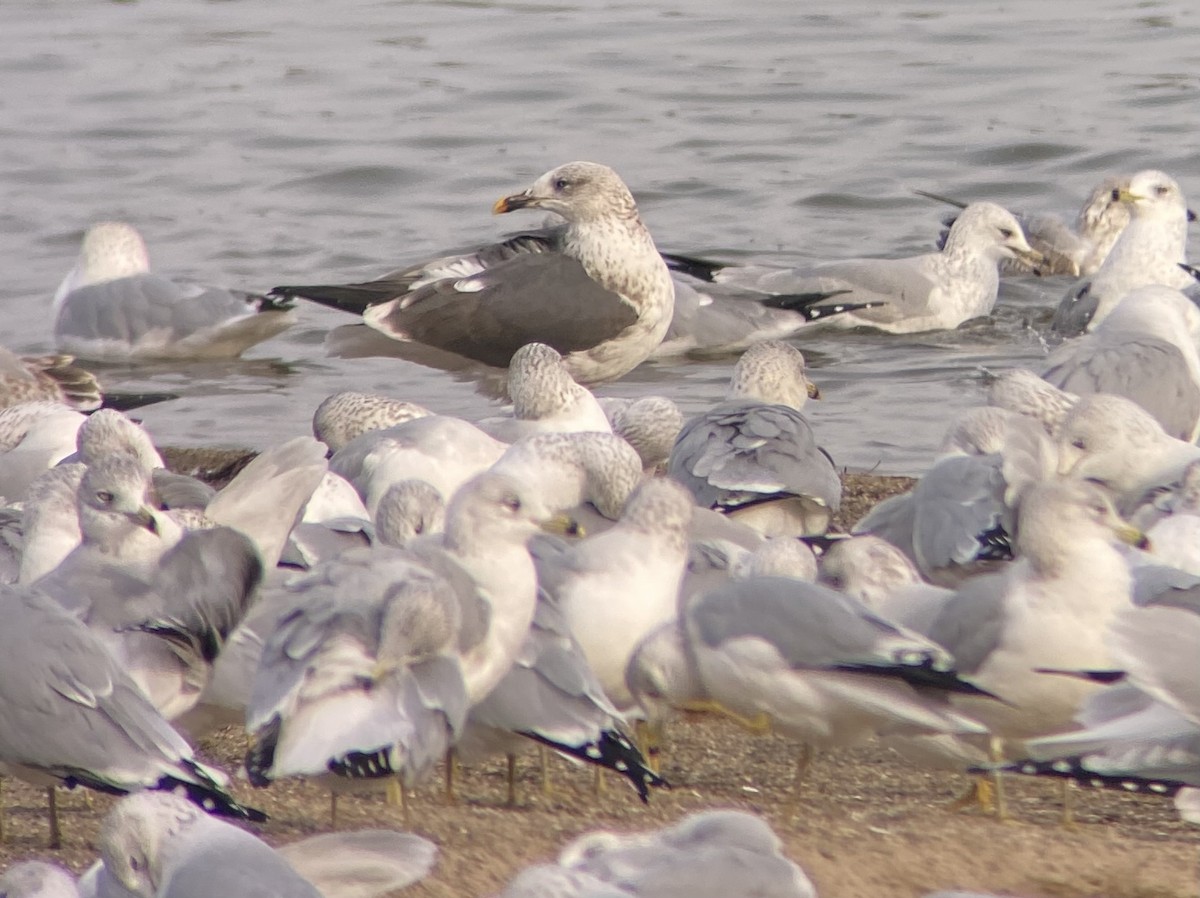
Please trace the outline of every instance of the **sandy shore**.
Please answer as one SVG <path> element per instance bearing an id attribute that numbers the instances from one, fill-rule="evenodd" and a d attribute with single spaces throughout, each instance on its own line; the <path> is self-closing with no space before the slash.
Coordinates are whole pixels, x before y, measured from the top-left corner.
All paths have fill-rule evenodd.
<path id="1" fill-rule="evenodd" d="M 405 894 L 442 898 L 491 895 L 524 865 L 550 860 L 570 837 L 597 828 L 632 830 L 663 825 L 699 808 L 736 807 L 763 814 L 785 841 L 788 853 L 806 869 L 825 898 L 910 898 L 935 889 L 974 889 L 1023 896 L 1107 896 L 1111 898 L 1164 898 L 1197 894 L 1197 832 L 1178 820 L 1168 800 L 1119 793 L 1075 790 L 1076 828 L 1062 829 L 1059 784 L 1012 778 L 1009 798 L 1016 820 L 1002 824 L 976 810 L 954 811 L 948 805 L 969 785 L 966 776 L 913 770 L 889 749 L 875 745 L 825 756 L 815 761 L 800 799 L 793 794 L 794 744 L 779 736 L 755 737 L 722 720 L 680 719 L 670 727 L 663 769 L 674 788 L 655 792 L 644 807 L 622 780 L 608 776 L 606 795 L 594 795 L 591 772 L 551 758 L 552 794 L 543 794 L 536 751 L 520 758 L 518 800 L 507 807 L 504 761 L 465 770 L 453 805 L 446 800 L 440 771 L 419 788 L 410 803 L 408 822 L 378 794 L 341 799 L 338 828 L 405 827 L 434 840 L 442 850 L 434 875 Z M 47 850 L 43 791 L 6 779 L 7 840 L 0 850 L 0 863 L 33 857 L 58 860 L 79 871 L 94 860 L 97 826 L 113 799 L 94 795 L 89 808 L 80 792 L 63 793 L 65 845 L 61 851 Z M 291 841 L 329 828 L 328 794 L 308 783 L 278 784 L 263 792 L 251 788 L 241 778 L 235 790 L 240 798 L 267 811 L 272 819 L 257 831 L 272 844 Z M 907 488 L 909 479 L 849 474 L 841 520 L 854 521 L 879 498 Z M 233 771 L 245 745 L 240 731 L 228 731 L 203 746 L 203 755 Z M 196 459 L 228 476 L 228 458 L 171 454 L 173 467 L 187 470 Z"/>

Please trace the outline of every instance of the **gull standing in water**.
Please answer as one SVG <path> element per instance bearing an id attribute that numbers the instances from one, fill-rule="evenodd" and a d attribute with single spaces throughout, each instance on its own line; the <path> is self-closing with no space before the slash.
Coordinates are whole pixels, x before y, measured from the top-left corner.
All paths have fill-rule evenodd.
<path id="1" fill-rule="evenodd" d="M 1052 325 L 1053 331 L 1065 337 L 1075 336 L 1097 326 L 1132 289 L 1151 284 L 1158 284 L 1183 291 L 1196 282 L 1180 265 L 1185 262 L 1189 215 L 1181 189 L 1177 182 L 1161 171 L 1145 170 L 1131 176 L 1127 186 L 1116 189 L 1116 196 L 1129 207 L 1131 219 L 1112 248 L 1104 263 L 1089 280 L 1072 288 L 1064 297 L 1055 313 Z"/>
<path id="2" fill-rule="evenodd" d="M 101 222 L 87 229 L 78 262 L 56 291 L 53 309 L 55 343 L 59 349 L 81 357 L 109 361 L 134 361 L 153 359 L 235 358 L 252 346 L 279 333 L 295 322 L 289 305 L 264 296 L 221 288 L 172 281 L 150 272 L 145 242 L 131 225 L 119 222 Z"/>
<path id="3" fill-rule="evenodd" d="M 807 378 L 803 355 L 793 347 L 780 341 L 765 341 L 749 348 L 735 364 L 726 400 L 686 424 L 679 435 L 668 462 L 668 475 L 689 488 L 699 506 L 719 510 L 768 535 L 807 535 L 823 533 L 840 504 L 841 483 L 831 458 L 818 446 L 809 421 L 800 412 L 809 398 L 820 396 L 816 386 Z"/>
<path id="4" fill-rule="evenodd" d="M 561 353 L 572 376 L 583 385 L 616 379 L 643 362 L 661 342 L 673 315 L 674 288 L 669 272 L 639 216 L 635 200 L 621 178 L 609 167 L 591 162 L 571 162 L 547 172 L 525 191 L 501 198 L 492 209 L 496 214 L 535 208 L 560 216 L 566 224 L 530 238 L 524 235 L 464 256 L 449 257 L 398 271 L 371 282 L 341 286 L 287 286 L 274 288 L 273 295 L 304 298 L 363 314 L 366 324 L 392 339 L 422 344 L 496 367 L 506 367 L 519 347 L 532 342 L 543 342 Z"/>

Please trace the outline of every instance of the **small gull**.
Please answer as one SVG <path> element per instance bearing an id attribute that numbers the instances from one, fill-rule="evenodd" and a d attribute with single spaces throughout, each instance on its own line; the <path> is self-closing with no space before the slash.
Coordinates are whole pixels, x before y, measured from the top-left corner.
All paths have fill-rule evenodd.
<path id="1" fill-rule="evenodd" d="M 251 604 L 264 571 L 253 543 L 245 536 L 229 528 L 189 532 L 143 576 L 116 565 L 94 566 L 64 577 L 52 573 L 38 581 L 38 589 L 88 625 L 166 719 L 174 720 L 195 706 L 207 684 L 216 659 Z"/>
<path id="2" fill-rule="evenodd" d="M 97 898 L 200 898 L 211 895 L 270 895 L 282 898 L 373 898 L 408 886 L 428 874 L 436 855 L 435 845 L 417 836 L 381 830 L 320 835 L 275 849 L 251 833 L 210 816 L 172 794 L 152 793 L 131 796 L 118 802 L 103 821 L 99 842 L 101 860 L 87 875 Z"/>
<path id="3" fill-rule="evenodd" d="M 394 482 L 414 478 L 425 480 L 445 496 L 451 496 L 464 483 L 496 462 L 508 447 L 468 422 L 452 416 L 432 415 L 413 419 L 385 429 L 367 432 L 353 439 L 336 452 L 330 460 L 330 470 L 348 480 L 358 492 L 369 512 L 373 514 L 381 497 Z"/>
<path id="4" fill-rule="evenodd" d="M 1098 325 L 1124 296 L 1137 287 L 1156 284 L 1183 290 L 1193 285 L 1194 281 L 1180 266 L 1186 259 L 1188 212 L 1180 187 L 1172 178 L 1160 171 L 1146 170 L 1131 176 L 1127 187 L 1117 188 L 1116 195 L 1129 207 L 1131 219 L 1112 248 L 1104 262 L 1090 279 L 1071 288 L 1056 310 L 1052 324 L 1053 331 L 1065 337 L 1075 336 Z"/>
<path id="5" fill-rule="evenodd" d="M 511 416 L 493 417 L 480 420 L 478 426 L 495 438 L 510 443 L 535 433 L 554 432 L 611 432 L 611 427 L 603 409 L 588 389 L 575 382 L 561 355 L 551 347 L 540 343 L 531 343 L 518 349 L 510 361 L 507 380 L 509 396 L 513 403 Z"/>
<path id="6" fill-rule="evenodd" d="M 635 704 L 625 685 L 625 671 L 629 657 L 642 637 L 677 614 L 677 598 L 688 554 L 687 533 L 694 507 L 688 492 L 672 481 L 659 479 L 646 481 L 633 493 L 615 527 L 567 546 L 549 537 L 536 539 L 530 546 L 537 562 L 540 586 L 554 597 L 571 632 L 579 642 L 605 694 L 622 710 Z"/>
<path id="7" fill-rule="evenodd" d="M 1158 491 L 1176 482 L 1188 464 L 1200 457 L 1200 448 L 1191 443 L 1171 437 L 1151 415 L 1136 404 L 1123 397 L 1098 394 L 1082 397 L 1060 425 L 1056 440 L 1059 459 L 1058 472 L 1062 475 L 1099 484 L 1113 495 L 1121 512 L 1131 517 L 1144 502 L 1153 501 Z"/>
<path id="8" fill-rule="evenodd" d="M 54 337 L 58 349 L 86 358 L 113 361 L 157 359 L 234 358 L 252 346 L 283 331 L 295 321 L 289 305 L 260 295 L 170 280 L 150 272 L 147 250 L 141 237 L 131 225 L 118 222 L 101 222 L 87 229 L 78 262 L 59 287 L 53 305 Z"/>
<path id="9" fill-rule="evenodd" d="M 1057 460 L 1054 444 L 1034 420 L 999 409 L 987 407 L 969 410 L 950 430 L 943 448 L 952 450 L 940 456 L 910 492 L 883 500 L 852 528 L 854 534 L 880 536 L 904 552 L 915 563 L 922 576 L 936 584 L 950 586 L 971 575 L 1012 558 L 1011 538 L 1015 531 L 1015 510 L 1025 488 L 1054 474 Z"/>
<path id="10" fill-rule="evenodd" d="M 7 625 L 0 629 L 0 655 L 7 665 L 0 683 L 0 703 L 6 724 L 0 728 L 0 759 L 10 773 L 41 783 L 72 783 L 110 792 L 183 788 L 189 799 L 221 813 L 251 819 L 264 819 L 261 813 L 242 807 L 225 791 L 223 774 L 194 762 L 191 749 L 163 718 L 94 633 L 55 602 L 33 590 L 4 588 L 0 596 Z M 54 803 L 51 807 L 51 841 L 61 840 Z"/>
<path id="11" fill-rule="evenodd" d="M 379 394 L 350 391 L 342 391 L 329 396 L 318 405 L 313 417 L 313 431 L 316 438 L 327 445 L 331 453 L 335 453 L 351 441 L 362 434 L 395 426 L 417 418 L 432 415 L 431 411 L 419 405 Z"/>
<path id="12" fill-rule="evenodd" d="M 856 600 L 816 584 L 780 577 L 755 577 L 733 580 L 709 593 L 691 598 L 681 613 L 689 652 L 696 665 L 702 685 L 716 707 L 756 732 L 776 730 L 805 744 L 795 773 L 799 786 L 814 750 L 853 745 L 883 733 L 927 734 L 984 732 L 980 725 L 944 704 L 944 693 L 982 693 L 956 675 L 954 657 L 930 640 L 880 617 Z"/>
<path id="13" fill-rule="evenodd" d="M 668 465 L 668 475 L 687 486 L 701 507 L 719 510 L 769 535 L 807 535 L 823 533 L 840 504 L 841 483 L 832 460 L 817 444 L 811 426 L 800 412 L 808 398 L 820 395 L 806 375 L 803 355 L 791 345 L 776 341 L 766 341 L 749 348 L 735 364 L 726 400 L 686 423 L 675 444 Z"/>
<path id="14" fill-rule="evenodd" d="M 635 400 L 611 398 L 600 399 L 614 433 L 626 440 L 638 453 L 645 471 L 654 472 L 665 466 L 673 446 L 684 423 L 682 413 L 676 403 L 668 398 L 660 396 L 645 396 Z"/>
<path id="15" fill-rule="evenodd" d="M 955 655 L 962 675 L 1005 701 L 982 701 L 972 696 L 952 695 L 951 702 L 977 716 L 997 739 L 1021 740 L 1068 730 L 1085 696 L 1097 688 L 1082 681 L 1039 671 L 1045 669 L 1111 670 L 1114 661 L 1105 637 L 1110 621 L 1129 601 L 1132 580 L 1128 563 L 1118 545 L 1143 540 L 1142 534 L 1120 519 L 1108 498 L 1094 485 L 1069 481 L 1052 481 L 1033 486 L 1022 499 L 1016 539 L 1017 560 L 1003 572 L 966 581 L 935 618 L 928 634 Z"/>
<path id="16" fill-rule="evenodd" d="M 92 411 L 100 407 L 103 398 L 100 385 L 94 375 L 74 365 L 73 357 L 66 355 L 34 356 L 19 356 L 0 346 L 0 408 L 36 401 L 60 402 L 79 411 Z"/>
<path id="17" fill-rule="evenodd" d="M 1053 386 L 1076 395 L 1106 393 L 1124 396 L 1152 413 L 1170 435 L 1193 442 L 1200 433 L 1200 358 L 1196 342 L 1200 335 L 1200 312 L 1189 298 L 1173 288 L 1150 284 L 1131 291 L 1114 306 L 1111 313 L 1081 337 L 1064 343 L 1048 357 L 1043 377 Z"/>
<path id="18" fill-rule="evenodd" d="M 561 898 L 723 898 L 740 895 L 762 898 L 817 898 L 814 886 L 799 866 L 784 856 L 779 838 L 761 818 L 740 810 L 711 810 L 692 813 L 676 823 L 656 831 L 628 834 L 600 830 L 577 838 L 562 851 L 556 864 L 529 868 L 517 876 L 497 898 L 540 898 L 551 895 Z"/>
<path id="19" fill-rule="evenodd" d="M 713 274 L 717 282 L 761 294 L 774 294 L 779 302 L 787 302 L 789 296 L 822 293 L 831 295 L 830 303 L 869 303 L 873 306 L 829 317 L 827 325 L 845 328 L 867 326 L 893 333 L 907 333 L 954 328 L 965 321 L 992 313 L 999 287 L 998 263 L 1007 258 L 1023 258 L 1036 265 L 1041 255 L 1029 247 L 1015 216 L 991 202 L 972 203 L 957 218 L 941 252 L 900 259 L 859 259 L 829 262 L 797 269 L 768 269 L 761 267 L 726 267 Z"/>
<path id="20" fill-rule="evenodd" d="M 275 287 L 274 295 L 299 296 L 347 310 L 362 312 L 367 325 L 396 340 L 424 344 L 496 367 L 506 367 L 516 350 L 529 342 L 542 342 L 561 352 L 575 380 L 586 385 L 618 378 L 643 362 L 661 342 L 673 315 L 674 289 L 670 275 L 639 215 L 634 199 L 620 177 L 608 167 L 590 162 L 570 162 L 543 174 L 528 190 L 499 199 L 493 209 L 498 214 L 526 208 L 543 210 L 564 218 L 565 224 L 532 238 L 522 237 L 464 256 L 441 259 L 389 274 L 374 282 L 333 287 Z"/>

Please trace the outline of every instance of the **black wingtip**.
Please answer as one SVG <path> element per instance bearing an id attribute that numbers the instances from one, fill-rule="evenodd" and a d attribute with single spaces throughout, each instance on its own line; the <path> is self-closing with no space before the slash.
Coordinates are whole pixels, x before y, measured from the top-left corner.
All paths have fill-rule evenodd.
<path id="1" fill-rule="evenodd" d="M 281 728 L 281 719 L 277 714 L 255 737 L 255 742 L 246 753 L 244 764 L 250 784 L 258 788 L 264 788 L 272 782 L 269 772 L 274 762 L 275 753 Z"/>
<path id="2" fill-rule="evenodd" d="M 1103 773 L 1087 769 L 1081 756 L 1074 756 L 1044 761 L 1022 760 L 993 768 L 985 767 L 971 768 L 969 772 L 977 774 L 991 773 L 995 770 L 1029 776 L 1038 776 L 1073 780 L 1083 788 L 1106 789 L 1141 794 L 1151 794 L 1170 798 L 1189 785 L 1183 781 Z"/>
<path id="3" fill-rule="evenodd" d="M 649 769 L 640 751 L 620 732 L 613 730 L 603 731 L 598 740 L 580 745 L 569 745 L 555 741 L 535 732 L 522 732 L 521 734 L 570 757 L 617 772 L 629 780 L 643 803 L 649 803 L 649 787 L 670 788 L 670 784 L 663 778 Z"/>
<path id="4" fill-rule="evenodd" d="M 713 283 L 718 273 L 728 266 L 724 263 L 702 258 L 670 253 L 661 253 L 663 259 L 669 269 L 708 283 Z"/>
<path id="5" fill-rule="evenodd" d="M 1187 263 L 1177 263 L 1182 270 L 1183 270 L 1196 280 L 1200 281 L 1200 269 Z"/>
<path id="6" fill-rule="evenodd" d="M 899 663 L 891 665 L 880 664 L 852 663 L 833 665 L 832 669 L 853 673 L 861 673 L 899 678 L 914 687 L 930 688 L 945 692 L 982 697 L 1004 702 L 999 696 L 960 678 L 955 670 L 944 670 L 934 667 L 932 659 L 928 659 L 923 663 Z"/>
<path id="7" fill-rule="evenodd" d="M 285 285 L 272 288 L 268 295 L 276 303 L 290 302 L 299 297 L 332 308 L 349 313 L 361 315 L 371 306 L 387 299 L 373 291 L 364 289 L 362 285 L 331 285 L 289 286 Z"/>
<path id="8" fill-rule="evenodd" d="M 210 785 L 186 781 L 170 776 L 164 776 L 154 788 L 160 791 L 168 791 L 180 794 L 208 813 L 218 816 L 255 822 L 264 822 L 269 819 L 266 813 L 258 809 L 240 804 L 236 799 L 215 783 Z M 203 771 L 196 767 L 196 773 L 203 775 Z"/>

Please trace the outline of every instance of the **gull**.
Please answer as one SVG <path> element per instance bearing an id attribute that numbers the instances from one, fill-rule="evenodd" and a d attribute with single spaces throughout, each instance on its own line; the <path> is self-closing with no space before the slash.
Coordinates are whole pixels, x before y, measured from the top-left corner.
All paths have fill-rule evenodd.
<path id="1" fill-rule="evenodd" d="M 51 575 L 38 581 L 38 589 L 89 626 L 164 717 L 171 721 L 193 708 L 208 683 L 215 660 L 248 609 L 263 575 L 263 566 L 251 540 L 229 527 L 186 533 L 147 573 L 135 572 L 116 564 L 90 567 L 73 575 Z"/>
<path id="2" fill-rule="evenodd" d="M 1189 463 L 1200 457 L 1200 448 L 1191 443 L 1171 437 L 1150 414 L 1128 399 L 1104 394 L 1081 397 L 1060 425 L 1056 440 L 1059 461 L 1058 474 L 1078 480 L 1086 480 L 1100 485 L 1111 493 L 1121 512 L 1131 517 L 1144 503 L 1153 500 L 1157 491 L 1175 482 Z"/>
<path id="3" fill-rule="evenodd" d="M 755 815 L 735 810 L 712 810 L 693 813 L 672 825 L 656 831 L 628 834 L 600 830 L 577 838 L 560 853 L 557 864 L 532 867 L 517 875 L 497 898 L 540 898 L 547 895 L 571 898 L 722 898 L 733 895 L 752 895 L 767 898 L 815 898 L 817 892 L 801 868 L 783 855 L 781 842 L 768 825 Z"/>
<path id="4" fill-rule="evenodd" d="M 1127 187 L 1117 188 L 1115 195 L 1129 207 L 1131 219 L 1113 246 L 1104 262 L 1090 279 L 1071 288 L 1060 303 L 1054 315 L 1052 330 L 1062 336 L 1071 337 L 1092 329 L 1102 322 L 1122 298 L 1135 288 L 1151 284 L 1158 284 L 1180 290 L 1188 288 L 1195 282 L 1180 266 L 1186 259 L 1188 212 L 1182 192 L 1177 182 L 1161 171 L 1145 170 L 1130 177 Z"/>
<path id="5" fill-rule="evenodd" d="M 161 359 L 235 358 L 252 346 L 279 333 L 294 323 L 289 304 L 254 294 L 170 280 L 150 272 L 145 242 L 131 225 L 120 222 L 101 222 L 90 227 L 85 234 L 78 262 L 57 289 L 52 310 L 56 348 L 83 358 L 120 362 Z"/>
<path id="6" fill-rule="evenodd" d="M 333 287 L 276 287 L 272 295 L 305 298 L 363 314 L 366 325 L 393 339 L 423 344 L 495 367 L 506 367 L 517 349 L 530 342 L 543 342 L 561 353 L 574 379 L 583 385 L 616 379 L 643 362 L 663 339 L 672 317 L 674 289 L 669 272 L 639 216 L 635 200 L 622 180 L 611 168 L 592 162 L 571 162 L 546 172 L 525 191 L 499 199 L 493 209 L 496 214 L 535 208 L 561 217 L 565 224 L 531 237 L 522 236 L 466 255 L 443 258 L 404 269 L 367 283 Z"/>
<path id="7" fill-rule="evenodd" d="M 630 656 L 640 639 L 660 624 L 675 617 L 678 593 L 688 555 L 687 533 L 694 507 L 688 492 L 671 480 L 659 479 L 644 482 L 630 498 L 614 527 L 568 546 L 549 538 L 539 538 L 530 545 L 538 565 L 539 584 L 555 599 L 570 630 L 579 643 L 604 692 L 618 709 L 630 708 L 634 702 L 625 685 L 625 670 Z"/>
<path id="8" fill-rule="evenodd" d="M 1052 481 L 1032 486 L 1022 499 L 1016 539 L 1017 559 L 1005 572 L 966 581 L 935 617 L 928 635 L 953 653 L 964 678 L 1004 700 L 983 702 L 971 696 L 951 695 L 950 702 L 976 716 L 996 739 L 1018 741 L 1068 730 L 1085 696 L 1097 688 L 1082 681 L 1042 672 L 1042 668 L 1104 670 L 1112 668 L 1112 656 L 1104 635 L 1111 621 L 1129 602 L 1132 581 L 1129 566 L 1118 545 L 1143 541 L 1142 534 L 1121 520 L 1103 492 L 1091 484 L 1068 481 Z"/>
<path id="9" fill-rule="evenodd" d="M 809 421 L 800 413 L 807 399 L 820 395 L 815 385 L 807 379 L 803 355 L 791 345 L 776 341 L 765 341 L 747 349 L 734 367 L 726 400 L 688 422 L 680 433 L 668 462 L 668 475 L 686 486 L 701 507 L 719 510 L 768 535 L 806 535 L 823 533 L 840 503 L 841 483 L 830 456 L 818 447 Z"/>
<path id="10" fill-rule="evenodd" d="M 1039 424 L 1031 419 L 996 408 L 969 409 L 949 431 L 943 445 L 944 452 L 910 492 L 881 501 L 851 529 L 854 534 L 879 536 L 903 551 L 927 580 L 945 587 L 1012 558 L 1011 538 L 1015 531 L 1015 511 L 1021 495 L 1029 485 L 1054 475 L 1057 458 L 1054 445 Z"/>
<path id="11" fill-rule="evenodd" d="M 778 303 L 787 304 L 791 296 L 829 295 L 829 303 L 866 303 L 870 306 L 830 317 L 828 326 L 844 328 L 867 326 L 895 334 L 954 328 L 970 319 L 990 314 L 996 301 L 999 285 L 998 265 L 1003 259 L 1020 258 L 1036 266 L 1042 257 L 1028 245 L 1016 218 L 1004 208 L 988 202 L 971 203 L 957 218 L 940 252 L 902 259 L 859 259 L 828 262 L 796 269 L 770 269 L 762 267 L 718 267 L 713 276 L 717 283 L 763 295 L 774 295 Z"/>
<path id="12" fill-rule="evenodd" d="M 468 707 L 484 699 L 508 672 L 530 628 L 536 605 L 536 572 L 524 544 L 537 526 L 516 482 L 490 471 L 468 482 L 449 502 L 444 535 L 416 542 L 405 551 L 382 547 L 352 550 L 288 585 L 295 602 L 266 639 L 246 714 L 247 728 L 257 739 L 246 761 L 252 782 L 260 786 L 281 776 L 311 776 L 331 772 L 347 781 L 396 775 L 410 785 L 458 738 Z"/>
<path id="13" fill-rule="evenodd" d="M 437 847 L 418 836 L 382 830 L 319 835 L 275 849 L 251 833 L 208 815 L 173 794 L 152 793 L 130 796 L 118 802 L 103 820 L 100 836 L 100 861 L 83 877 L 97 898 L 199 898 L 204 895 L 272 895 L 284 898 L 370 898 L 401 889 L 425 877 L 433 865 Z"/>
<path id="14" fill-rule="evenodd" d="M 561 355 L 551 347 L 540 343 L 531 343 L 518 349 L 510 361 L 507 382 L 509 396 L 513 403 L 511 416 L 486 418 L 477 423 L 480 428 L 498 440 L 509 443 L 536 433 L 571 432 L 611 432 L 611 427 L 603 409 L 589 390 L 574 381 Z"/>
<path id="15" fill-rule="evenodd" d="M 350 391 L 342 391 L 329 396 L 318 405 L 313 417 L 313 430 L 315 438 L 327 445 L 331 453 L 335 453 L 357 437 L 369 432 L 386 429 L 420 417 L 425 417 L 433 414 L 430 410 L 417 404 L 379 394 Z"/>
<path id="16" fill-rule="evenodd" d="M 1114 306 L 1109 314 L 1086 334 L 1061 345 L 1048 357 L 1043 377 L 1051 385 L 1074 395 L 1105 393 L 1124 396 L 1152 413 L 1170 435 L 1193 442 L 1200 433 L 1200 355 L 1196 349 L 1200 331 L 1200 312 L 1189 298 L 1173 288 L 1150 284 L 1131 291 Z"/>
<path id="17" fill-rule="evenodd" d="M 20 356 L 0 346 L 0 409 L 28 402 L 41 401 L 61 403 L 79 411 L 93 411 L 99 408 L 103 398 L 100 385 L 95 375 L 74 365 L 74 358 L 68 355 Z"/>
<path id="18" fill-rule="evenodd" d="M 85 415 L 61 403 L 38 401 L 13 406 L 0 410 L 0 495 L 10 502 L 23 501 L 32 483 L 45 471 L 76 453 L 77 433 L 86 419 Z"/>
<path id="19" fill-rule="evenodd" d="M 6 722 L 0 729 L 0 760 L 11 774 L 43 784 L 74 784 L 118 794 L 145 789 L 183 790 L 189 799 L 221 813 L 251 819 L 264 819 L 261 813 L 242 807 L 224 788 L 224 775 L 195 761 L 188 743 L 172 729 L 97 636 L 77 618 L 35 590 L 5 587 L 0 592 L 7 625 L 0 629 L 0 655 L 8 666 L 0 682 L 0 710 Z M 55 804 L 51 801 L 51 843 L 62 841 Z"/>

